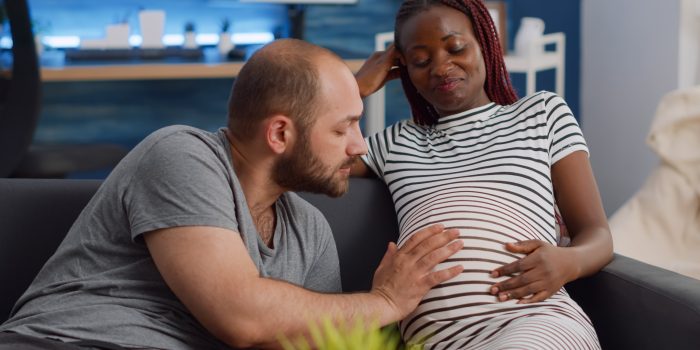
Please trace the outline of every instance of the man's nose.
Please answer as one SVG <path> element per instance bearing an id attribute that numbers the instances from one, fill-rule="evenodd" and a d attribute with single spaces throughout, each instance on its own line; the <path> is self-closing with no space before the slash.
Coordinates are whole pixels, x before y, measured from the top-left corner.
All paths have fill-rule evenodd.
<path id="1" fill-rule="evenodd" d="M 357 127 L 352 128 L 352 133 L 348 147 L 348 156 L 359 156 L 367 154 L 368 150 L 367 145 L 362 134 L 360 130 L 359 125 L 355 126 Z"/>

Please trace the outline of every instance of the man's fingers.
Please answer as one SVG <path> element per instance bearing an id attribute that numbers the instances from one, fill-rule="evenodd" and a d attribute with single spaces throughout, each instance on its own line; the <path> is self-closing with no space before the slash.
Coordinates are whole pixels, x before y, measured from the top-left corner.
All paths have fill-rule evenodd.
<path id="1" fill-rule="evenodd" d="M 396 244 L 393 242 L 389 242 L 387 249 L 382 259 L 379 264 L 381 266 L 387 263 L 388 263 L 389 260 L 393 258 L 393 257 L 396 253 L 397 249 Z"/>
<path id="2" fill-rule="evenodd" d="M 449 268 L 437 271 L 431 273 L 426 276 L 426 281 L 431 288 L 458 275 L 463 271 L 464 267 L 460 264 L 460 265 L 453 266 Z"/>
<path id="3" fill-rule="evenodd" d="M 422 241 L 429 237 L 437 234 L 444 231 L 444 225 L 440 224 L 435 224 L 426 227 L 414 233 L 402 247 L 401 250 L 404 251 L 408 251 L 412 250 L 415 246 L 419 245 Z"/>
<path id="4" fill-rule="evenodd" d="M 456 243 L 446 247 L 451 241 L 455 241 L 459 236 L 459 231 L 454 229 L 446 230 L 434 235 L 427 237 L 416 246 L 409 250 L 402 250 L 404 254 L 410 257 L 409 260 L 412 260 L 412 263 L 416 263 L 423 267 L 428 267 L 430 270 L 436 264 L 452 254 L 461 248 L 461 240 L 459 240 L 459 247 Z M 449 254 L 441 260 L 436 262 L 431 265 L 430 260 L 431 262 L 430 256 L 435 253 L 445 249 L 446 248 L 452 251 Z"/>
<path id="5" fill-rule="evenodd" d="M 418 266 L 423 269 L 432 270 L 435 266 L 451 256 L 462 248 L 464 244 L 462 240 L 455 240 L 448 244 L 440 246 L 436 249 L 430 252 L 423 257 L 417 261 Z"/>

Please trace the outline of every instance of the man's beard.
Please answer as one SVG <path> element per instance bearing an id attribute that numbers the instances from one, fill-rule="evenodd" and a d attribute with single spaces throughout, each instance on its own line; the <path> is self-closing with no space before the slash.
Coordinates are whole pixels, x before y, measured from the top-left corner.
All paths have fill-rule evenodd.
<path id="1" fill-rule="evenodd" d="M 343 167 L 348 167 L 354 162 L 356 157 L 349 157 L 346 161 L 335 167 L 325 167 L 319 159 L 311 152 L 308 138 L 302 137 L 289 156 L 284 155 L 273 165 L 273 180 L 280 186 L 296 192 L 301 192 L 322 193 L 332 197 L 338 197 L 344 194 L 348 189 L 348 178 L 343 178 L 339 176 L 338 171 Z"/>

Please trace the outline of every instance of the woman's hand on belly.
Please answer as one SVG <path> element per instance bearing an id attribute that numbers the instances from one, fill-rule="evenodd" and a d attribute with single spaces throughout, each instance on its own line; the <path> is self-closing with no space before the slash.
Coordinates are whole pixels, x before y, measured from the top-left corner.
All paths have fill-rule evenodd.
<path id="1" fill-rule="evenodd" d="M 569 257 L 566 250 L 568 248 L 554 246 L 546 242 L 538 240 L 529 240 L 506 244 L 506 249 L 511 252 L 528 254 L 523 258 L 512 262 L 492 271 L 491 277 L 511 276 L 511 278 L 497 283 L 492 286 L 490 292 L 498 297 L 499 301 L 506 301 L 512 299 L 520 299 L 518 303 L 531 303 L 545 300 L 561 289 L 564 284 L 576 278 L 576 266 Z"/>

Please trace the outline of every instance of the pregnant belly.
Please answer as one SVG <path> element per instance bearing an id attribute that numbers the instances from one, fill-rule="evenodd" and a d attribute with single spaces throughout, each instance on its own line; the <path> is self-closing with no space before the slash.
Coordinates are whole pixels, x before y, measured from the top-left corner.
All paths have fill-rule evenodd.
<path id="1" fill-rule="evenodd" d="M 452 220 L 439 221 L 449 228 L 457 228 L 460 232 L 459 239 L 463 240 L 463 248 L 445 261 L 437 266 L 437 270 L 444 269 L 458 264 L 463 266 L 463 272 L 457 276 L 436 286 L 428 292 L 412 316 L 428 317 L 442 319 L 447 318 L 462 317 L 472 313 L 491 310 L 491 304 L 501 304 L 489 291 L 493 284 L 508 278 L 504 277 L 493 278 L 489 275 L 494 269 L 522 258 L 525 255 L 508 252 L 505 248 L 505 243 L 531 239 L 518 230 L 504 229 L 502 225 L 485 223 L 484 220 Z"/>

